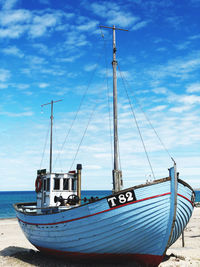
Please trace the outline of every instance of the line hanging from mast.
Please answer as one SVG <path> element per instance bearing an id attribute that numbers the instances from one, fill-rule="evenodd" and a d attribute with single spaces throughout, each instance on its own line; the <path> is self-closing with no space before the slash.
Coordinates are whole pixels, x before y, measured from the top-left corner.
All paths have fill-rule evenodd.
<path id="1" fill-rule="evenodd" d="M 107 53 L 106 44 L 105 40 L 104 35 L 101 28 L 100 27 L 101 35 L 101 36 L 103 40 L 105 56 L 105 60 L 106 74 L 106 78 L 107 94 L 108 111 L 109 119 L 109 125 L 110 139 L 110 143 L 111 159 L 111 163 L 112 165 L 114 160 L 113 157 L 113 144 L 112 131 L 111 112 L 111 105 L 109 99 L 110 92 L 108 84 L 108 68 Z M 120 167 L 121 169 L 121 165 L 120 163 Z"/>
<path id="2" fill-rule="evenodd" d="M 96 109 L 97 105 L 94 105 L 94 106 L 88 120 L 88 122 L 85 129 L 80 142 L 78 146 L 74 157 L 71 165 L 70 169 L 71 171 L 73 166 L 79 151 L 82 144 L 84 138 L 88 129 L 90 123 L 92 119 L 94 113 Z"/>
<path id="3" fill-rule="evenodd" d="M 47 142 L 50 129 L 50 123 L 46 134 L 46 135 L 44 147 L 43 149 L 42 156 L 39 169 L 43 168 L 42 167 L 44 156 L 46 149 Z"/>
<path id="4" fill-rule="evenodd" d="M 135 101 L 138 105 L 144 115 L 150 126 L 154 132 L 158 139 L 161 145 L 165 151 L 168 155 L 170 159 L 174 162 L 175 162 L 174 158 L 172 156 L 169 151 L 166 147 L 164 143 L 154 127 L 151 121 L 142 107 L 139 101 L 133 92 L 132 93 L 133 97 Z M 118 67 L 120 71 L 120 73 L 122 77 L 123 83 L 124 81 L 124 87 L 125 85 L 125 81 L 130 90 L 131 87 L 128 82 L 123 76 L 121 71 L 119 67 L 119 64 Z"/>
<path id="5" fill-rule="evenodd" d="M 85 89 L 81 99 L 77 110 L 71 122 L 66 135 L 64 141 L 61 146 L 59 153 L 58 153 L 56 158 L 54 162 L 54 166 L 56 165 L 57 161 L 59 158 L 61 154 L 61 153 L 64 149 L 64 147 L 69 136 L 75 122 L 77 118 L 82 106 L 83 106 L 84 101 L 88 93 L 89 88 L 90 88 L 96 73 L 98 66 L 98 64 L 96 64 L 96 65 L 89 80 L 87 85 Z M 98 59 L 97 61 L 98 63 L 101 57 L 101 54 L 100 54 Z"/>
<path id="6" fill-rule="evenodd" d="M 134 118 L 137 129 L 142 143 L 146 156 L 147 159 L 154 179 L 156 179 L 155 176 L 151 162 L 149 156 L 147 152 L 146 146 L 140 130 L 136 116 L 134 111 L 133 106 L 130 99 L 128 92 L 126 88 L 123 76 L 119 66 L 118 64 L 118 70 L 119 68 L 121 78 L 124 84 L 125 91 L 129 102 L 129 104 L 131 108 L 132 113 Z"/>

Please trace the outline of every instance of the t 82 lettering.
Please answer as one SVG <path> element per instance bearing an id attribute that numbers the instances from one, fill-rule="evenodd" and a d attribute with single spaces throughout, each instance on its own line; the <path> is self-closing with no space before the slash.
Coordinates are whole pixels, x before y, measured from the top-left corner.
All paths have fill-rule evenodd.
<path id="1" fill-rule="evenodd" d="M 135 194 L 133 190 L 131 191 L 129 191 L 121 193 L 117 195 L 111 196 L 113 197 L 108 197 L 107 200 L 110 208 L 116 207 L 117 206 L 122 205 L 126 203 L 132 202 L 136 200 Z"/>

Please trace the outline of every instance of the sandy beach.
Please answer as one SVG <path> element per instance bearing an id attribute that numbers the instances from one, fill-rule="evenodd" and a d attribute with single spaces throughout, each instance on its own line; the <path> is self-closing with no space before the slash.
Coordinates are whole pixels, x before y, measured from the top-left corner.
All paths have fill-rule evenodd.
<path id="1" fill-rule="evenodd" d="M 16 219 L 0 219 L 0 266 L 10 267 L 11 266 L 67 266 L 72 267 L 110 266 L 123 266 L 118 264 L 104 263 L 105 264 L 95 263 L 79 263 L 69 262 L 65 259 L 66 260 L 57 259 L 49 257 L 43 255 L 34 248 L 27 240 L 21 230 Z M 159 267 L 182 266 L 189 267 L 187 266 L 200 267 L 200 208 L 195 208 L 191 219 L 189 223 L 184 232 L 184 237 L 185 245 L 186 246 L 182 247 L 182 238 L 180 237 L 175 244 L 168 249 L 167 254 L 165 258 Z M 141 265 L 130 263 L 122 265 L 125 266 L 139 266 Z"/>

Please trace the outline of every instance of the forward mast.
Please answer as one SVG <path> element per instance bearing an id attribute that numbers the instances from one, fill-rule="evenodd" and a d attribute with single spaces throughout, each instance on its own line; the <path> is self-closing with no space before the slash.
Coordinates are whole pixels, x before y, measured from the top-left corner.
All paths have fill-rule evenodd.
<path id="1" fill-rule="evenodd" d="M 50 120 L 51 118 L 51 123 L 50 138 L 50 156 L 49 169 L 50 175 L 52 172 L 52 155 L 53 139 L 53 104 L 59 102 L 63 100 L 61 100 L 53 101 L 53 99 L 50 103 L 42 104 L 41 107 L 45 106 L 46 105 L 51 105 L 51 115 Z"/>

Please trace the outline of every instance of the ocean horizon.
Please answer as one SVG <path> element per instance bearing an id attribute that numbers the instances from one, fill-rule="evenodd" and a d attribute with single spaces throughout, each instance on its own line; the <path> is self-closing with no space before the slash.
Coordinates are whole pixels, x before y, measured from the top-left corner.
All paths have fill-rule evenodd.
<path id="1" fill-rule="evenodd" d="M 17 217 L 16 216 L 15 211 L 13 207 L 13 204 L 17 203 L 30 202 L 35 202 L 36 200 L 36 192 L 34 191 L 0 191 L 0 219 L 13 218 Z M 101 198 L 111 194 L 111 190 L 83 190 L 81 191 L 82 195 L 82 198 L 86 198 L 95 197 Z M 195 202 L 200 202 L 200 190 L 195 190 Z"/>

